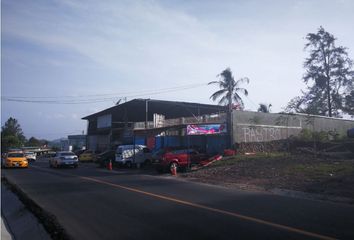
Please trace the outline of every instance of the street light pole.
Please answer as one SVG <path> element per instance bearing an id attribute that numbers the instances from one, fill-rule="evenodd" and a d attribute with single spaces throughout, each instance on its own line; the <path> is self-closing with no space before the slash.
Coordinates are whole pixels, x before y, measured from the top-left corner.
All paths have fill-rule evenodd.
<path id="1" fill-rule="evenodd" d="M 149 99 L 145 99 L 145 145 L 148 145 L 148 135 L 147 131 L 148 127 L 148 103 Z"/>
<path id="2" fill-rule="evenodd" d="M 145 99 L 145 129 L 149 128 L 148 127 L 148 103 L 149 99 Z"/>

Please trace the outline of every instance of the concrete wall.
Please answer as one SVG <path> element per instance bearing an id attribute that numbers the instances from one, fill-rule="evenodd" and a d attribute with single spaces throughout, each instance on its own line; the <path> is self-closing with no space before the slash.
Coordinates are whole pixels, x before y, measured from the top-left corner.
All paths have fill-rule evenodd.
<path id="1" fill-rule="evenodd" d="M 354 121 L 335 118 L 331 118 L 311 115 L 295 114 L 286 114 L 266 113 L 242 111 L 233 111 L 233 122 L 234 142 L 266 142 L 276 140 L 285 139 L 292 135 L 296 136 L 300 133 L 302 129 L 309 129 L 312 131 L 332 131 L 345 136 L 347 130 L 354 127 Z"/>

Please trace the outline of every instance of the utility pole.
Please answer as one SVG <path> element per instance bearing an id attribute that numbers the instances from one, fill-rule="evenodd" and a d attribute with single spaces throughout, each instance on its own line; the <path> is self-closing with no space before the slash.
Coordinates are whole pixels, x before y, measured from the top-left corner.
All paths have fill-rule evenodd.
<path id="1" fill-rule="evenodd" d="M 148 127 L 148 103 L 149 99 L 145 99 L 145 129 L 149 128 Z"/>
<path id="2" fill-rule="evenodd" d="M 148 145 L 148 131 L 147 133 L 148 125 L 148 101 L 151 99 L 145 99 L 145 145 Z"/>
<path id="3" fill-rule="evenodd" d="M 232 148 L 233 142 L 233 125 L 232 108 L 232 83 L 230 80 L 229 84 L 229 88 L 228 105 L 228 110 L 227 119 L 228 123 L 227 125 L 229 133 L 229 137 L 230 145 L 229 143 L 230 148 Z"/>

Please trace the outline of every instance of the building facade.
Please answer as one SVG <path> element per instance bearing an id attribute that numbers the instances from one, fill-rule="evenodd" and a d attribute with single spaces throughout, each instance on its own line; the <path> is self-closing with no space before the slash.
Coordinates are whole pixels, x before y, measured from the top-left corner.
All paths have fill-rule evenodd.
<path id="1" fill-rule="evenodd" d="M 224 106 L 194 103 L 170 101 L 166 101 L 149 99 L 135 99 L 130 101 L 104 110 L 82 118 L 88 121 L 87 138 L 87 148 L 96 151 L 103 151 L 114 147 L 121 144 L 129 144 L 136 143 L 149 145 L 153 145 L 152 139 L 156 137 L 168 136 L 182 137 L 186 127 L 189 122 L 200 122 L 209 120 L 201 118 L 204 116 L 222 113 L 226 110 Z M 165 140 L 157 141 L 165 144 Z"/>

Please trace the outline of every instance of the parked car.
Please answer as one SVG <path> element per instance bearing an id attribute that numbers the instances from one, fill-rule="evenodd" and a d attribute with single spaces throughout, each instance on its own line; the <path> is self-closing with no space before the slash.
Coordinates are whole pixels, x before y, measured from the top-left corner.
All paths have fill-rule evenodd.
<path id="1" fill-rule="evenodd" d="M 85 162 L 83 161 L 94 161 L 96 160 L 96 156 L 94 152 L 90 150 L 86 150 L 86 151 L 82 153 L 79 157 L 79 161 Z"/>
<path id="2" fill-rule="evenodd" d="M 32 152 L 26 152 L 28 151 L 24 152 L 25 156 L 26 157 L 28 161 L 36 161 L 36 153 Z"/>
<path id="3" fill-rule="evenodd" d="M 3 166 L 7 168 L 19 167 L 20 168 L 27 168 L 28 166 L 28 161 L 24 153 L 22 152 L 10 152 L 6 154 L 3 159 Z"/>
<path id="4" fill-rule="evenodd" d="M 49 162 L 49 166 L 58 168 L 59 167 L 72 167 L 77 168 L 78 166 L 78 158 L 73 152 L 67 151 L 61 151 L 56 153 L 55 157 L 50 159 Z"/>
<path id="5" fill-rule="evenodd" d="M 166 148 L 158 151 L 153 154 L 153 159 L 152 163 L 154 164 L 157 171 L 159 172 L 163 172 L 175 167 L 180 170 L 185 170 L 189 166 L 195 165 L 204 160 L 208 159 L 209 156 L 207 154 L 201 153 L 194 149 L 172 149 Z"/>
<path id="6" fill-rule="evenodd" d="M 79 157 L 81 157 L 79 156 L 87 150 L 81 149 L 79 150 L 74 151 L 75 155 L 77 155 Z"/>
<path id="7" fill-rule="evenodd" d="M 39 157 L 40 159 L 44 161 L 48 161 L 56 156 L 56 152 L 48 152 L 44 154 Z"/>
<path id="8" fill-rule="evenodd" d="M 115 162 L 116 164 L 128 166 L 128 167 L 137 166 L 141 164 L 147 164 L 151 162 L 151 150 L 144 145 L 122 145 L 117 147 L 116 151 Z"/>
<path id="9" fill-rule="evenodd" d="M 96 156 L 96 162 L 102 167 L 106 166 L 109 161 L 112 161 L 113 164 L 115 160 L 115 156 L 116 152 L 115 150 L 108 150 L 106 151 L 101 153 Z"/>

